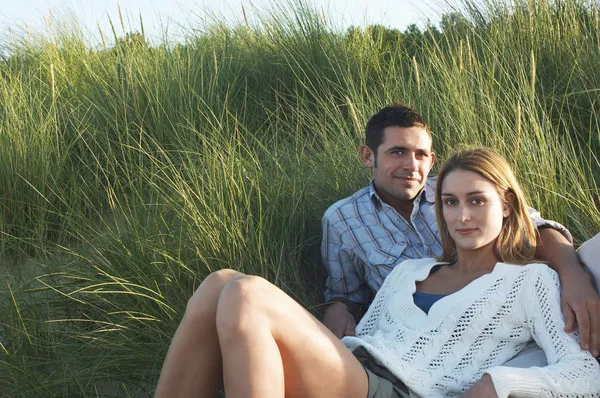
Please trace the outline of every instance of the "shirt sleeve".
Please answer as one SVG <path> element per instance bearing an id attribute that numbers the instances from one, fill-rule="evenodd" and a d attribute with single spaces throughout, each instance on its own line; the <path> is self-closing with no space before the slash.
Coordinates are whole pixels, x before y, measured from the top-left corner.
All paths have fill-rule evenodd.
<path id="1" fill-rule="evenodd" d="M 321 247 L 321 251 L 323 262 L 328 273 L 325 290 L 325 301 L 328 302 L 335 298 L 343 298 L 359 304 L 367 303 L 372 297 L 372 293 L 365 280 L 364 271 L 360 258 L 353 253 L 351 249 L 343 244 L 343 231 L 341 231 L 328 219 L 328 213 L 323 217 L 322 226 L 323 235 Z"/>
<path id="2" fill-rule="evenodd" d="M 536 228 L 540 229 L 541 228 L 550 228 L 554 229 L 558 231 L 571 243 L 573 243 L 573 239 L 571 234 L 567 228 L 561 224 L 555 221 L 551 220 L 546 220 L 542 218 L 540 212 L 536 209 L 529 207 L 529 215 Z"/>
<path id="3" fill-rule="evenodd" d="M 485 371 L 491 376 L 499 398 L 511 396 L 528 397 L 578 397 L 585 398 L 598 397 L 600 390 L 599 364 L 588 352 L 580 349 L 575 335 L 564 332 L 565 323 L 560 307 L 560 290 L 558 276 L 555 272 L 544 266 L 539 266 L 537 274 L 532 279 L 533 285 L 526 289 L 525 296 L 529 301 L 526 317 L 533 336 L 538 345 L 543 348 L 548 360 L 549 365 L 545 367 L 517 368 L 502 366 L 491 368 Z"/>

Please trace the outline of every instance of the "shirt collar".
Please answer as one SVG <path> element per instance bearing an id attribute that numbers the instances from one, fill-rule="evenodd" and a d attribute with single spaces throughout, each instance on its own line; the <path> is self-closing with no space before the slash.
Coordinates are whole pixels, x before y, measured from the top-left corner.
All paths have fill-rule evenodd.
<path id="1" fill-rule="evenodd" d="M 376 191 L 374 183 L 374 180 L 371 180 L 369 186 L 369 197 L 375 202 L 383 202 L 379 197 Z"/>
<path id="2" fill-rule="evenodd" d="M 431 177 L 427 179 L 427 180 L 422 190 L 415 199 L 416 201 L 420 202 L 420 198 L 424 197 L 427 202 L 434 203 L 435 201 L 435 189 L 436 185 L 437 177 Z M 369 187 L 369 197 L 376 203 L 383 203 L 383 200 L 379 196 L 375 188 L 374 181 L 375 180 L 371 180 Z"/>
<path id="3" fill-rule="evenodd" d="M 437 180 L 437 176 L 435 176 L 427 179 L 426 183 L 423 190 L 425 193 L 425 197 L 428 202 L 433 203 L 435 202 L 435 193 Z"/>

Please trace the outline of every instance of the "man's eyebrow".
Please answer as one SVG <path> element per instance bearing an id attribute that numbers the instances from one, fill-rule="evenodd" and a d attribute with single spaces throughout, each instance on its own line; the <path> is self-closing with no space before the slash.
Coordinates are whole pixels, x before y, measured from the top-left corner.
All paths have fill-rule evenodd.
<path id="1" fill-rule="evenodd" d="M 388 152 L 398 150 L 406 150 L 409 148 L 402 146 L 394 146 L 390 148 L 385 152 Z"/>
<path id="2" fill-rule="evenodd" d="M 404 151 L 409 150 L 409 148 L 404 146 L 394 146 L 392 147 L 387 149 L 386 152 L 393 151 L 401 150 Z M 420 152 L 431 153 L 431 150 L 427 149 L 417 149 L 413 152 Z"/>

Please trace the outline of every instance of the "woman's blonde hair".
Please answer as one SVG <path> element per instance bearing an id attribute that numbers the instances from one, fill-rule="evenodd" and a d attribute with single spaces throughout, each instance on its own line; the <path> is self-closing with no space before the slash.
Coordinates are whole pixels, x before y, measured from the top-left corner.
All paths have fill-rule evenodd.
<path id="1" fill-rule="evenodd" d="M 491 149 L 487 148 L 474 148 L 460 151 L 451 156 L 441 167 L 437 177 L 435 204 L 436 216 L 440 235 L 442 239 L 442 247 L 443 251 L 440 261 L 451 262 L 455 261 L 457 256 L 455 244 L 449 233 L 447 225 L 443 217 L 442 209 L 443 203 L 441 197 L 443 180 L 453 171 L 462 170 L 476 172 L 494 184 L 504 206 L 509 206 L 511 210 L 509 215 L 503 221 L 503 226 L 495 244 L 494 251 L 498 258 L 503 262 L 515 264 L 525 264 L 532 261 L 536 245 L 536 231 L 529 216 L 528 207 L 525 196 L 507 161 L 500 155 Z"/>

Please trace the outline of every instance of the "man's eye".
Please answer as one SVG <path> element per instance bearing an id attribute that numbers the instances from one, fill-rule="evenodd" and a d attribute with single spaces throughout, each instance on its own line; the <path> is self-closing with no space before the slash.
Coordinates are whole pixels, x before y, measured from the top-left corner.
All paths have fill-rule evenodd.
<path id="1" fill-rule="evenodd" d="M 398 151 L 392 151 L 391 154 L 396 155 L 400 155 L 404 152 L 402 151 L 396 150 Z"/>
<path id="2" fill-rule="evenodd" d="M 428 155 L 427 153 L 423 152 L 418 152 L 416 155 L 416 156 L 421 157 L 427 157 Z"/>

